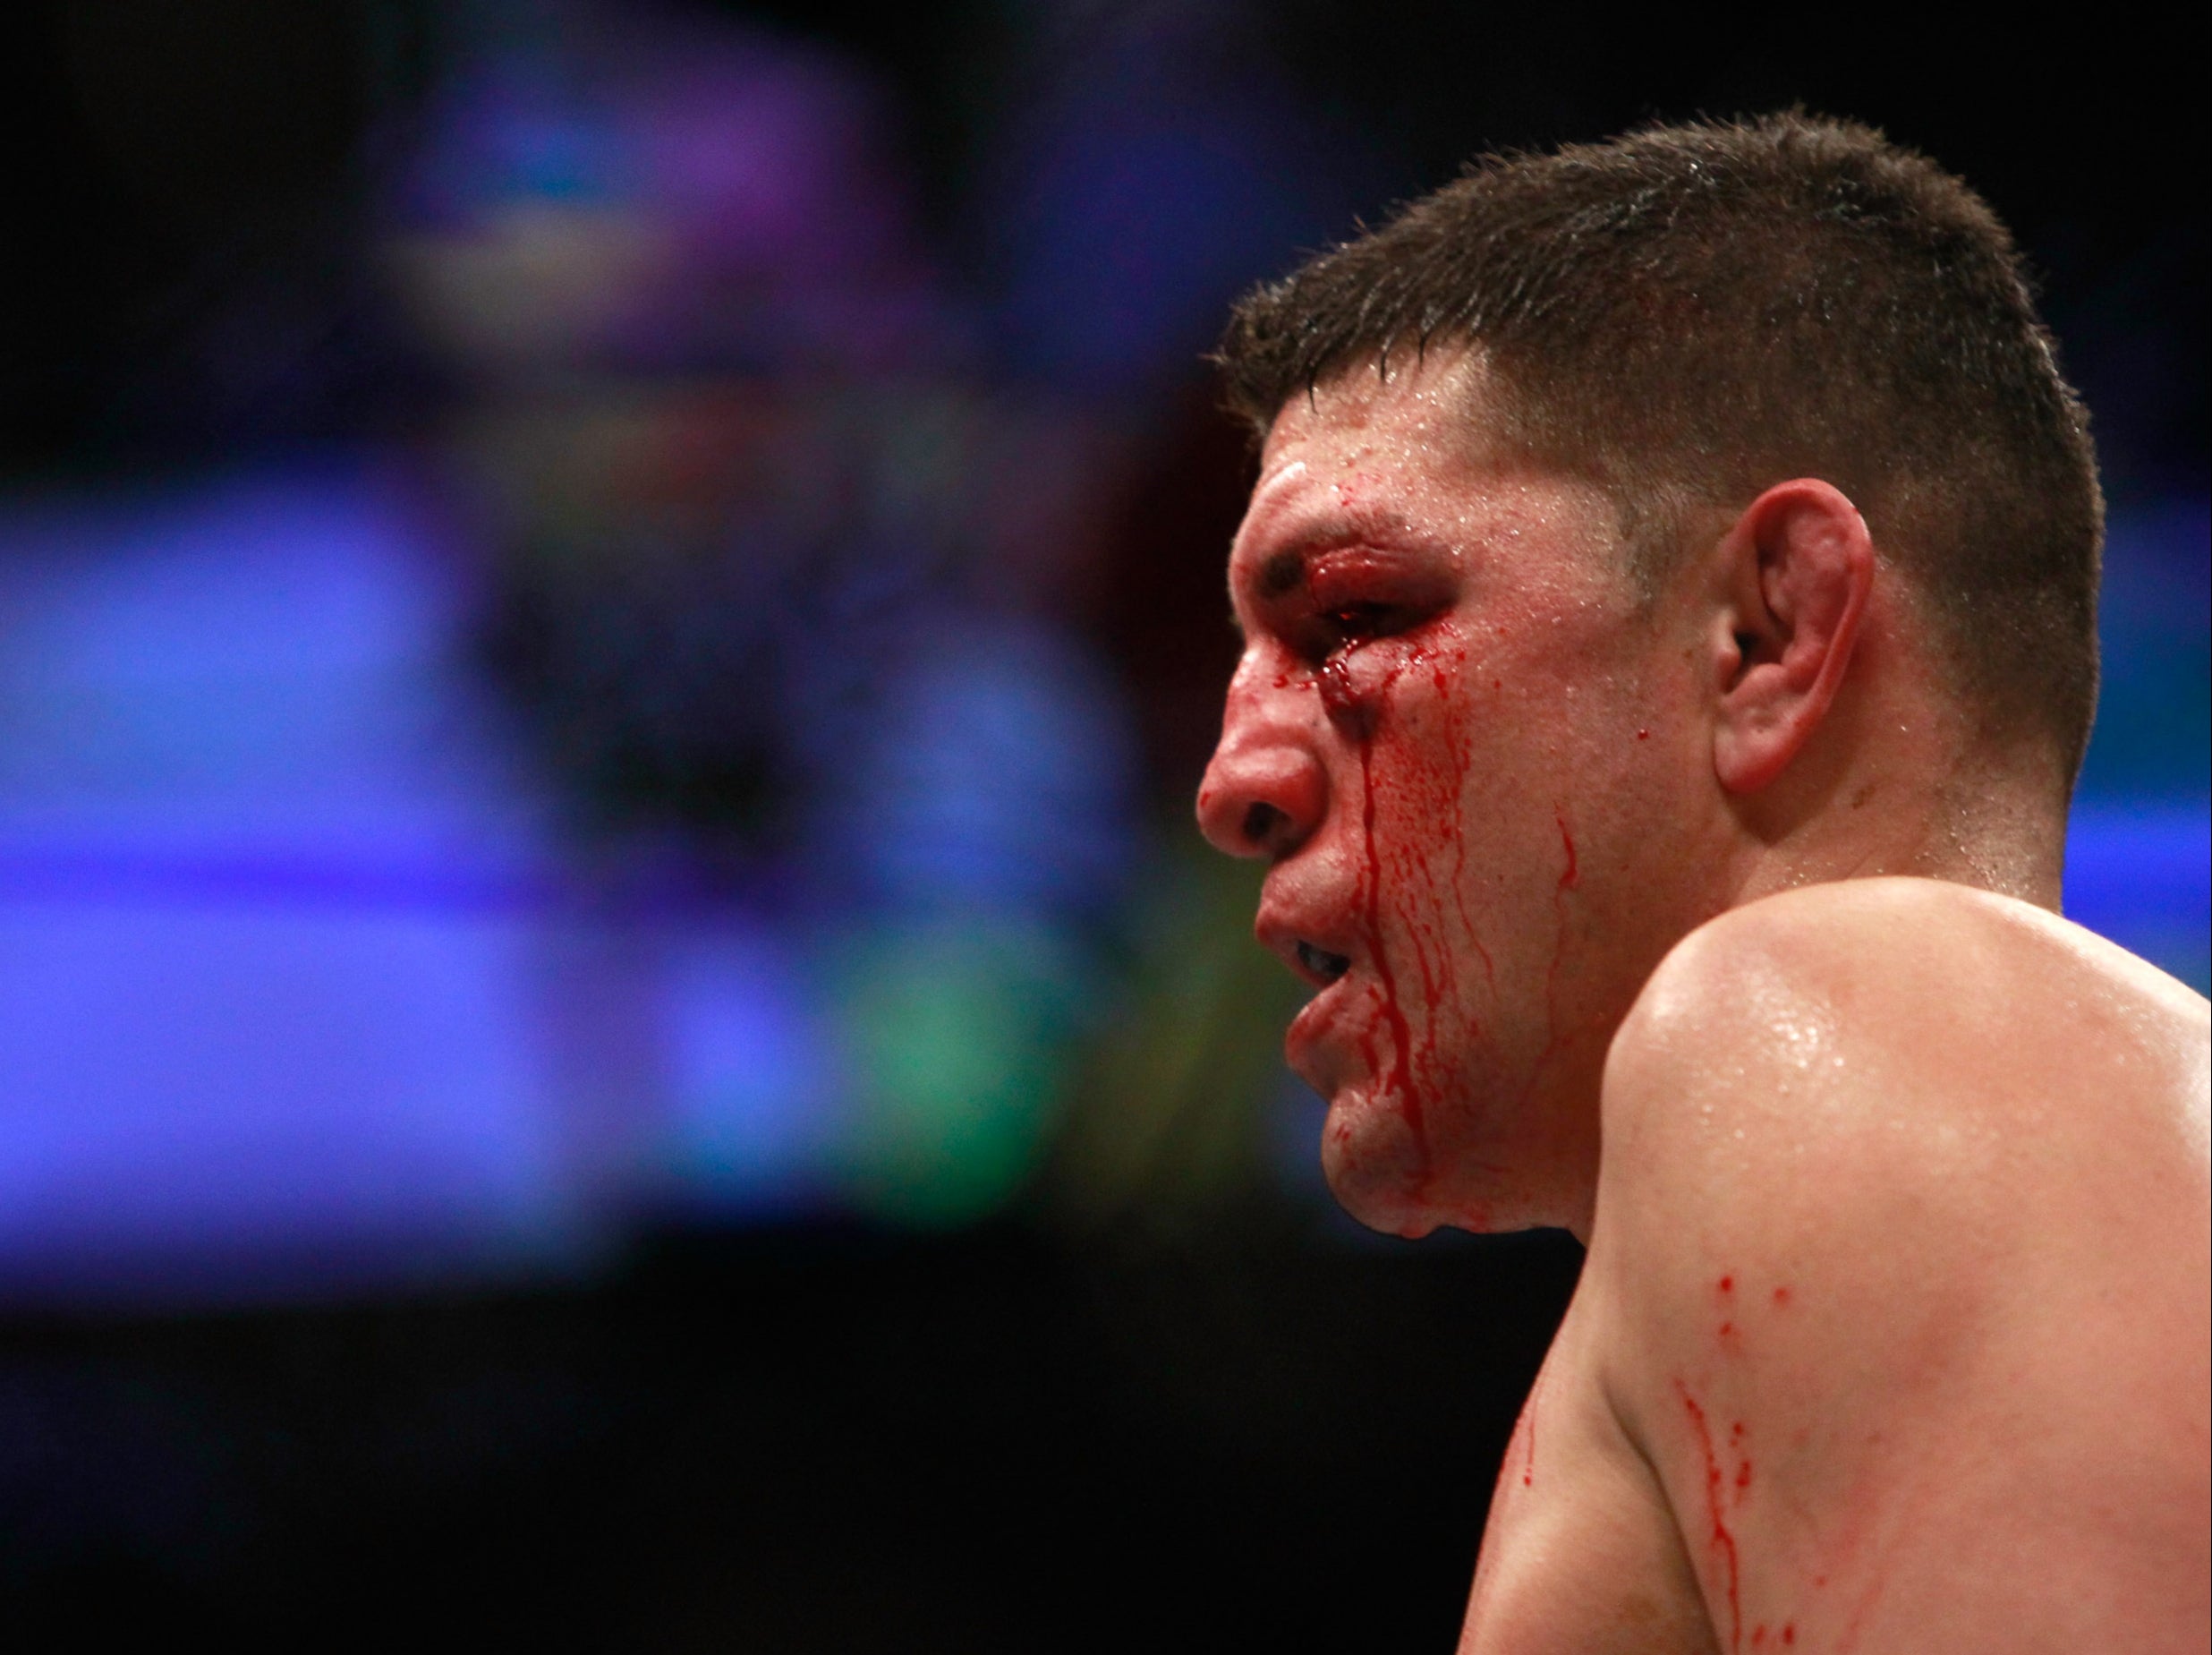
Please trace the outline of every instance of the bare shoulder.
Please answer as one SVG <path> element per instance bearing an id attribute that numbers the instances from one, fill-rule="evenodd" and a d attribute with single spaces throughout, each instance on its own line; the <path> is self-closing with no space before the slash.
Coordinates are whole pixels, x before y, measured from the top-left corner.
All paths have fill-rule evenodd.
<path id="1" fill-rule="evenodd" d="M 2051 1319 L 2119 1305 L 2139 1315 L 2110 1335 L 2123 1344 L 2165 1338 L 2173 1305 L 2204 1296 L 2212 1222 L 2212 1021 L 2205 998 L 2127 952 L 2041 909 L 1985 892 L 1925 881 L 1887 878 L 1808 888 L 1731 911 L 1685 939 L 1655 973 L 1609 1052 L 1594 1262 L 1639 1272 L 1644 1288 L 1690 1292 L 1746 1262 L 1826 1289 L 1827 1301 L 1955 1329 L 2013 1317 L 2031 1341 Z"/>
<path id="2" fill-rule="evenodd" d="M 1886 878 L 1808 888 L 1731 911 L 1687 938 L 1654 974 L 1608 1056 L 1603 1164 L 1583 1298 L 1612 1407 L 1668 1491 L 1723 1648 L 1765 1625 L 1859 1639 L 1858 1648 L 2190 1648 L 2207 1625 L 2211 1398 L 2207 1002 L 2152 967 L 2040 909 L 1961 887 Z"/>
<path id="3" fill-rule="evenodd" d="M 1607 1130 L 1629 1148 L 1654 1125 L 1668 1135 L 1719 1121 L 1740 1143 L 1765 1121 L 1794 1141 L 1907 1139 L 1919 1162 L 1942 1147 L 2028 1149 L 2087 1139 L 2204 1168 L 2212 1091 L 2212 1010 L 2203 996 L 2127 951 L 2046 910 L 1994 893 L 1934 881 L 1889 877 L 1809 886 L 1730 910 L 1684 939 L 1655 972 L 1613 1044 L 1606 1077 Z M 1701 1118 L 1656 1105 L 1688 1090 L 1708 1106 Z M 1841 1114 L 1810 1107 L 1850 1099 Z"/>

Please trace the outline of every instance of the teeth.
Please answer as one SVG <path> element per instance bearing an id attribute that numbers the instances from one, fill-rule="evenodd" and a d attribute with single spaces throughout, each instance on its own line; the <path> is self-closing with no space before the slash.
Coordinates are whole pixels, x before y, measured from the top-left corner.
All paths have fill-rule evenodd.
<path id="1" fill-rule="evenodd" d="M 1298 958 L 1306 969 L 1330 982 L 1340 977 L 1349 968 L 1349 958 L 1323 950 L 1301 939 L 1297 949 Z"/>

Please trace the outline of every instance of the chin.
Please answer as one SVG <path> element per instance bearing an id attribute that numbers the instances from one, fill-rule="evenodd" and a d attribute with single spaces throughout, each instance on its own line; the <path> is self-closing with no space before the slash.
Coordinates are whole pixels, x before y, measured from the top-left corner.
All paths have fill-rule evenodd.
<path id="1" fill-rule="evenodd" d="M 1519 1212 L 1521 1203 L 1500 1199 L 1504 1192 L 1493 1189 L 1448 1149 L 1438 1155 L 1425 1153 L 1397 1111 L 1375 1108 L 1368 1098 L 1341 1095 L 1332 1103 L 1323 1136 L 1322 1160 L 1325 1178 L 1339 1204 L 1362 1224 L 1379 1233 L 1416 1241 L 1442 1227 L 1484 1233 L 1525 1228 L 1537 1221 Z"/>
<path id="2" fill-rule="evenodd" d="M 1365 1101 L 1340 1098 L 1332 1103 L 1323 1136 L 1322 1162 L 1325 1178 L 1338 1203 L 1358 1222 L 1374 1231 L 1410 1240 L 1422 1238 L 1451 1219 L 1433 1205 L 1435 1173 L 1396 1112 L 1375 1110 Z"/>
<path id="3" fill-rule="evenodd" d="M 1331 1171 L 1329 1182 L 1340 1206 L 1367 1229 L 1409 1241 L 1419 1240 L 1454 1222 L 1450 1216 L 1432 1207 L 1417 1190 L 1384 1185 L 1370 1179 L 1348 1180 Z"/>

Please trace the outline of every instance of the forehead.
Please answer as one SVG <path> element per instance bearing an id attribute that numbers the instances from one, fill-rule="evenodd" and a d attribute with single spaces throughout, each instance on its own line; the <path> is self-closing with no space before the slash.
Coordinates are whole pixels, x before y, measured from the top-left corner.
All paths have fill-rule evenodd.
<path id="1" fill-rule="evenodd" d="M 1368 544 L 1456 559 L 1504 541 L 1571 538 L 1585 544 L 1615 520 L 1603 496 L 1580 482 L 1538 471 L 1513 455 L 1497 433 L 1501 422 L 1479 364 L 1466 352 L 1454 352 L 1394 367 L 1387 380 L 1370 367 L 1337 376 L 1286 405 L 1270 429 L 1250 504 L 1231 550 L 1232 600 L 1265 601 L 1296 586 L 1311 555 L 1335 546 Z"/>
<path id="2" fill-rule="evenodd" d="M 1348 502 L 1366 492 L 1363 480 L 1387 477 L 1400 488 L 1471 474 L 1485 457 L 1486 399 L 1479 371 L 1463 352 L 1396 367 L 1387 377 L 1367 367 L 1338 375 L 1286 403 L 1269 428 L 1253 503 L 1258 508 L 1279 494 L 1297 492 L 1300 484 L 1316 484 Z"/>

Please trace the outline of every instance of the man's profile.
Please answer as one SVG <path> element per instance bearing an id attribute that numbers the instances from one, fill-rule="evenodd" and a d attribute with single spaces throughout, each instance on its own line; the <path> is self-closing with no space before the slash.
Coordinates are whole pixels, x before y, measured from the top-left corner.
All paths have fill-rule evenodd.
<path id="1" fill-rule="evenodd" d="M 1220 353 L 1233 402 L 1264 437 L 1259 479 L 1230 556 L 1230 595 L 1246 642 L 1198 812 L 1218 847 L 1270 861 L 1257 933 L 1317 991 L 1287 1037 L 1291 1064 L 1330 1101 L 1322 1158 L 1342 1204 L 1387 1232 L 1566 1226 L 1588 1245 L 1583 1277 L 1502 1468 L 1462 1639 L 1462 1651 L 2203 1650 L 2212 1617 L 2207 1002 L 2155 968 L 2057 917 L 2066 813 L 2094 707 L 2101 502 L 2089 433 L 2001 225 L 1966 185 L 1864 127 L 1793 115 L 1647 130 L 1610 143 L 1496 159 L 1240 303 Z"/>

